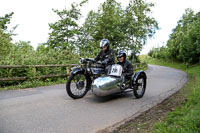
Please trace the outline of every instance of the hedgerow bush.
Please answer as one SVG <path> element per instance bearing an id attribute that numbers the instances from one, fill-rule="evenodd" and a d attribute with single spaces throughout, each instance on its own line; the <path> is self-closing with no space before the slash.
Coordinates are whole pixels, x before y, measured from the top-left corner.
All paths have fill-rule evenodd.
<path id="1" fill-rule="evenodd" d="M 78 54 L 75 54 L 68 50 L 55 50 L 51 49 L 35 50 L 33 48 L 30 44 L 29 42 L 23 42 L 21 41 L 15 44 L 11 44 L 13 45 L 11 49 L 6 55 L 2 56 L 1 55 L 0 65 L 40 65 L 61 64 L 74 64 L 78 63 L 79 59 L 80 58 Z M 29 68 L 4 68 L 0 69 L 0 78 L 17 77 L 26 77 L 31 80 L 31 79 L 42 76 L 43 75 L 57 74 L 61 74 L 66 73 L 66 68 L 64 67 L 51 67 L 35 68 L 31 67 Z M 6 85 L 16 83 L 20 83 L 18 82 L 2 82 L 1 80 L 1 86 L 5 86 Z"/>

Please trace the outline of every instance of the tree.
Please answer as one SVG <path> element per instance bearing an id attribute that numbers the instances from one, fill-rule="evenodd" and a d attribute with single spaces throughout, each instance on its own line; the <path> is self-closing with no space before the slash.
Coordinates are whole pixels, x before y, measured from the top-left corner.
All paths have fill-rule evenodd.
<path id="1" fill-rule="evenodd" d="M 83 45 L 79 45 L 81 50 L 82 49 L 87 48 L 87 50 L 91 52 L 95 55 L 96 55 L 99 50 L 96 48 L 99 48 L 99 44 L 100 40 L 104 38 L 108 39 L 114 48 L 115 50 L 115 47 L 118 47 L 118 45 L 124 36 L 122 31 L 121 30 L 121 16 L 123 11 L 121 7 L 121 4 L 116 2 L 115 0 L 108 0 L 102 4 L 99 8 L 97 12 L 93 11 L 90 11 L 82 27 L 82 35 L 79 40 L 84 43 L 80 43 Z"/>
<path id="2" fill-rule="evenodd" d="M 4 31 L 6 31 L 8 27 L 6 26 L 11 23 L 10 22 L 10 21 L 12 17 L 12 15 L 15 13 L 12 12 L 8 14 L 7 13 L 4 17 L 0 17 L 0 29 Z"/>
<path id="3" fill-rule="evenodd" d="M 167 42 L 167 46 L 165 47 L 157 48 L 153 48 L 151 51 L 150 49 L 149 55 L 156 58 L 164 58 L 164 59 L 168 58 L 182 62 L 187 63 L 195 63 L 200 62 L 200 12 L 199 12 L 195 14 L 193 10 L 188 8 L 189 9 L 186 9 L 184 14 L 183 14 L 181 19 L 177 22 L 177 26 L 173 29 L 172 35 L 171 33 L 169 39 Z"/>
<path id="4" fill-rule="evenodd" d="M 106 0 L 99 8 L 97 12 L 91 11 L 88 15 L 84 24 L 83 27 L 87 40 L 88 43 L 89 41 L 90 47 L 93 43 L 92 47 L 98 47 L 98 44 L 101 39 L 105 38 L 109 39 L 112 46 L 115 51 L 117 51 L 121 49 L 131 52 L 132 58 L 141 51 L 142 47 L 146 43 L 147 37 L 152 37 L 155 32 L 156 29 L 158 29 L 158 25 L 156 21 L 153 17 L 150 16 L 150 12 L 151 12 L 150 8 L 154 6 L 154 5 L 150 3 L 146 3 L 142 0 L 131 0 L 129 4 L 125 10 L 122 9 L 121 4 L 117 2 L 114 0 Z"/>
<path id="5" fill-rule="evenodd" d="M 13 45 L 11 42 L 12 38 L 11 40 L 11 36 L 12 34 L 7 31 L 8 27 L 7 25 L 9 24 L 13 14 L 14 14 L 13 12 L 8 14 L 7 13 L 4 17 L 0 17 L 0 54 L 1 52 L 0 57 L 0 59 L 7 55 L 10 51 L 10 50 Z"/>
<path id="6" fill-rule="evenodd" d="M 182 17 L 178 22 L 176 27 L 173 31 L 173 32 L 170 36 L 170 38 L 167 43 L 168 49 L 169 49 L 170 57 L 183 62 L 195 63 L 199 61 L 200 53 L 200 36 L 199 38 L 200 32 L 200 12 L 196 14 L 193 13 L 195 12 L 191 9 L 186 9 L 185 12 Z"/>
<path id="7" fill-rule="evenodd" d="M 107 0 L 101 4 L 97 11 L 90 11 L 82 27 L 78 27 L 77 21 L 80 16 L 80 9 L 78 4 L 72 4 L 72 8 L 69 10 L 66 9 L 62 11 L 54 10 L 60 16 L 60 20 L 54 24 L 50 24 L 50 29 L 53 30 L 48 40 L 47 45 L 54 49 L 69 49 L 72 51 L 84 56 L 91 55 L 96 55 L 99 50 L 99 43 L 101 39 L 105 38 L 109 40 L 112 47 L 116 52 L 122 49 L 128 51 L 131 55 L 131 59 L 135 57 L 140 52 L 142 48 L 146 43 L 147 38 L 153 36 L 157 28 L 158 30 L 158 25 L 155 19 L 151 15 L 151 9 L 154 5 L 150 3 L 146 3 L 142 0 L 131 0 L 128 6 L 124 9 L 122 8 L 121 3 L 119 3 L 115 0 Z M 87 0 L 82 2 L 84 3 L 88 1 Z M 85 52 L 87 49 L 88 53 Z"/>
<path id="8" fill-rule="evenodd" d="M 64 9 L 61 11 L 55 10 L 53 9 L 54 12 L 59 16 L 60 20 L 57 21 L 57 22 L 49 24 L 50 30 L 52 30 L 53 31 L 49 34 L 49 38 L 46 44 L 48 46 L 54 49 L 70 49 L 71 51 L 74 50 L 74 45 L 73 45 L 76 41 L 76 35 L 80 34 L 79 31 L 78 21 L 81 15 L 80 10 L 77 4 L 73 3 L 72 5 L 71 3 L 71 9 L 67 10 L 68 9 Z"/>
<path id="9" fill-rule="evenodd" d="M 127 50 L 131 51 L 131 58 L 132 58 L 142 50 L 142 48 L 146 43 L 146 41 L 148 37 L 152 37 L 155 33 L 155 32 L 158 28 L 158 24 L 156 20 L 151 16 L 151 7 L 155 6 L 151 3 L 146 3 L 142 0 L 130 0 L 129 4 L 125 10 L 124 25 L 126 25 L 124 30 L 126 35 L 126 38 L 124 42 Z"/>

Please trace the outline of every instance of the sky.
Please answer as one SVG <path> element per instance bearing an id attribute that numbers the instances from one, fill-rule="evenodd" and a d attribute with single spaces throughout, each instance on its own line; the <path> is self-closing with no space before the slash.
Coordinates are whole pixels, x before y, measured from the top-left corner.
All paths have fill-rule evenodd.
<path id="1" fill-rule="evenodd" d="M 36 49 L 39 44 L 47 41 L 48 37 L 48 33 L 50 33 L 49 26 L 48 24 L 56 22 L 58 20 L 58 16 L 51 9 L 56 9 L 61 10 L 65 8 L 69 8 L 72 2 L 78 3 L 83 0 L 25 0 L 3 0 L 0 5 L 0 17 L 11 12 L 14 12 L 14 15 L 12 16 L 11 23 L 9 26 L 11 28 L 18 24 L 18 26 L 14 33 L 18 35 L 13 37 L 14 42 L 18 42 L 19 40 L 24 41 L 30 41 L 32 46 Z M 147 44 L 143 48 L 141 54 L 147 54 L 151 48 L 165 45 L 168 39 L 170 34 L 172 33 L 172 29 L 176 27 L 178 21 L 183 14 L 186 8 L 191 8 L 196 12 L 200 12 L 200 0 L 147 0 L 147 2 L 152 2 L 156 5 L 152 8 L 152 15 L 157 21 L 159 25 L 160 29 L 156 33 L 153 38 L 147 40 Z M 100 4 L 106 0 L 89 0 L 89 2 L 83 7 L 82 12 L 83 16 L 80 22 L 83 22 L 85 17 L 90 10 L 97 10 Z M 123 7 L 128 5 L 129 0 L 116 0 L 121 3 Z"/>

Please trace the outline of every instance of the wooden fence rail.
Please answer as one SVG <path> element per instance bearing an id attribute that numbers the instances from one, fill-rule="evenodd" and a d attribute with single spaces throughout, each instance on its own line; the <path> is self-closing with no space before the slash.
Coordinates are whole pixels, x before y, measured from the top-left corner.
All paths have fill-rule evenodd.
<path id="1" fill-rule="evenodd" d="M 35 68 L 48 67 L 67 67 L 72 66 L 70 67 L 78 65 L 76 64 L 63 64 L 61 65 L 0 65 L 0 68 Z"/>
<path id="2" fill-rule="evenodd" d="M 66 67 L 66 72 L 65 74 L 61 74 L 47 75 L 43 75 L 39 77 L 34 77 L 38 79 L 43 79 L 57 77 L 65 77 L 70 75 L 70 73 L 69 68 L 75 66 L 79 65 L 77 64 L 65 64 L 59 65 L 59 64 L 57 65 L 0 65 L 0 69 L 13 68 L 34 68 L 49 67 Z M 24 81 L 30 79 L 27 77 L 10 77 L 6 78 L 0 78 L 0 81 Z M 144 63 L 139 63 L 133 64 L 134 70 L 143 69 L 146 67 L 147 67 L 147 63 L 146 62 Z"/>

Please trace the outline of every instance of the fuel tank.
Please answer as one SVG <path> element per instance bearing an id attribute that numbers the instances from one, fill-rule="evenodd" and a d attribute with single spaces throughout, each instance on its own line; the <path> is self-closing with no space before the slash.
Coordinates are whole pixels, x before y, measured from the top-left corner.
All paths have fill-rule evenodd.
<path id="1" fill-rule="evenodd" d="M 119 87 L 121 83 L 121 79 L 120 77 L 106 76 L 104 77 L 99 77 L 94 80 L 92 84 L 92 90 L 93 94 L 95 94 L 97 96 L 106 96 L 114 93 L 121 92 L 121 91 L 120 87 Z"/>

